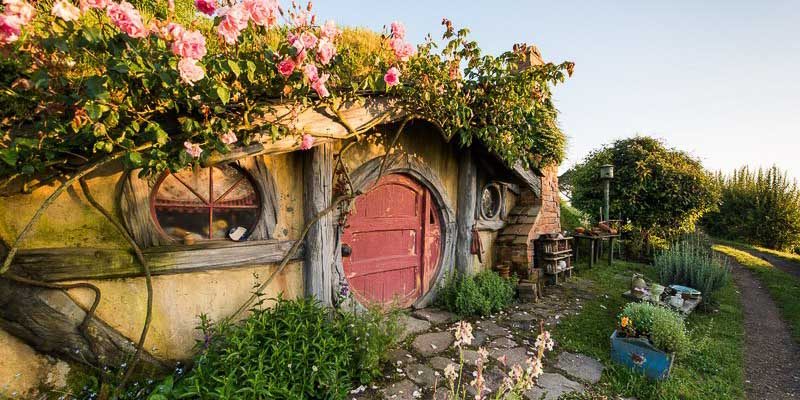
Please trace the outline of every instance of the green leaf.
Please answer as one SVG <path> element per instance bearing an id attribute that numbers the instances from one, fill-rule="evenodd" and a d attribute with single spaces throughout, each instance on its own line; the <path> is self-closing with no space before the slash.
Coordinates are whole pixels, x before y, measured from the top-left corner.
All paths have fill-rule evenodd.
<path id="1" fill-rule="evenodd" d="M 87 93 L 90 98 L 97 100 L 103 100 L 108 99 L 110 95 L 105 86 L 106 81 L 105 77 L 96 76 L 92 76 L 87 79 L 85 84 Z"/>
<path id="2" fill-rule="evenodd" d="M 8 149 L 0 149 L 0 158 L 7 164 L 11 166 L 15 166 L 18 159 L 18 154 L 15 150 L 6 148 Z"/>
<path id="3" fill-rule="evenodd" d="M 31 77 L 35 88 L 40 89 L 46 88 L 49 86 L 49 82 L 50 78 L 48 72 L 44 69 L 39 69 L 33 73 Z"/>
<path id="4" fill-rule="evenodd" d="M 218 98 L 223 102 L 221 103 L 226 104 L 229 102 L 230 98 L 230 92 L 227 86 L 223 85 L 224 84 L 220 84 L 216 87 L 216 91 Z"/>
<path id="5" fill-rule="evenodd" d="M 257 68 L 256 64 L 252 61 L 248 60 L 247 63 L 247 77 L 250 82 L 255 82 L 255 73 Z"/>
<path id="6" fill-rule="evenodd" d="M 227 62 L 231 72 L 237 77 L 241 74 L 241 70 L 237 62 L 238 61 L 236 61 L 232 59 L 228 59 Z"/>
<path id="7" fill-rule="evenodd" d="M 83 107 L 87 114 L 91 120 L 95 121 L 99 120 L 102 116 L 104 109 L 104 107 L 98 104 L 91 102 L 87 102 Z"/>
<path id="8" fill-rule="evenodd" d="M 130 164 L 134 167 L 138 167 L 142 165 L 143 163 L 143 158 L 141 154 L 137 152 L 131 152 L 127 154 L 127 159 Z"/>
<path id="9" fill-rule="evenodd" d="M 148 122 L 147 126 L 145 129 L 145 133 L 149 139 L 155 141 L 157 144 L 162 145 L 166 144 L 169 140 L 169 136 L 167 132 L 157 123 L 153 122 Z"/>

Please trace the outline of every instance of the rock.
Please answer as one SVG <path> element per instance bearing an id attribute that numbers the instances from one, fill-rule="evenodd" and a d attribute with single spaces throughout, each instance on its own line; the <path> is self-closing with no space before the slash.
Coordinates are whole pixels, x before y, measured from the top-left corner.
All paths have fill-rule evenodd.
<path id="1" fill-rule="evenodd" d="M 430 366 L 437 370 L 443 371 L 449 364 L 458 364 L 450 359 L 441 356 L 437 356 L 430 359 L 428 362 Z"/>
<path id="2" fill-rule="evenodd" d="M 398 342 L 401 342 L 411 335 L 415 335 L 426 331 L 431 328 L 431 323 L 427 321 L 407 316 L 402 316 L 399 321 L 400 324 L 403 328 L 398 338 Z"/>
<path id="3" fill-rule="evenodd" d="M 565 394 L 574 392 L 581 393 L 585 392 L 585 387 L 579 383 L 570 380 L 560 374 L 550 373 L 543 373 L 538 379 L 536 387 L 523 394 L 528 400 L 556 400 L 561 396 Z"/>
<path id="4" fill-rule="evenodd" d="M 407 366 L 405 371 L 409 379 L 418 385 L 426 387 L 433 387 L 437 380 L 436 374 L 434 370 L 426 365 L 420 364 L 412 364 Z"/>
<path id="5" fill-rule="evenodd" d="M 484 391 L 483 395 L 488 399 L 495 398 L 492 396 L 487 394 L 496 392 L 500 386 L 503 380 L 507 375 L 500 369 L 496 366 L 488 370 L 484 371 L 485 387 L 488 391 Z M 466 389 L 471 398 L 475 396 L 476 392 L 475 388 L 470 385 L 466 385 Z M 472 379 L 470 374 L 468 374 L 470 377 L 468 381 Z"/>
<path id="6" fill-rule="evenodd" d="M 503 337 L 496 339 L 489 343 L 488 347 L 493 348 L 509 348 L 516 347 L 517 343 L 514 341 L 506 337 Z"/>
<path id="7" fill-rule="evenodd" d="M 412 348 L 418 353 L 426 357 L 434 355 L 444 351 L 453 343 L 454 339 L 453 335 L 447 331 L 441 332 L 427 333 L 416 337 L 412 344 Z"/>
<path id="8" fill-rule="evenodd" d="M 435 325 L 452 322 L 457 320 L 457 316 L 450 312 L 434 308 L 426 308 L 424 309 L 417 310 L 412 313 L 412 316 L 429 322 Z"/>
<path id="9" fill-rule="evenodd" d="M 481 331 L 473 331 L 473 334 L 474 338 L 471 344 L 473 346 L 478 347 L 483 345 L 488 338 L 487 334 Z"/>
<path id="10" fill-rule="evenodd" d="M 407 351 L 403 349 L 396 349 L 389 352 L 387 356 L 387 359 L 393 366 L 410 364 L 416 361 L 416 358 Z"/>
<path id="11" fill-rule="evenodd" d="M 421 390 L 414 383 L 407 379 L 393 384 L 379 391 L 385 400 L 416 400 L 415 391 L 418 395 L 416 396 L 421 396 Z"/>
<path id="12" fill-rule="evenodd" d="M 569 375 L 573 377 L 589 383 L 594 384 L 600 380 L 604 367 L 600 362 L 590 357 L 581 354 L 577 354 L 562 352 L 558 357 L 555 367 L 565 372 Z"/>
<path id="13" fill-rule="evenodd" d="M 527 355 L 526 349 L 522 347 L 517 347 L 510 349 L 490 349 L 490 356 L 499 362 L 502 357 L 505 356 L 505 361 L 504 368 L 508 370 L 514 366 L 514 365 L 518 364 L 524 367 L 526 359 L 530 356 Z"/>
<path id="14" fill-rule="evenodd" d="M 519 312 L 511 315 L 510 319 L 518 322 L 525 321 L 527 322 L 532 321 L 537 319 L 535 315 L 529 313 L 525 313 Z"/>
<path id="15" fill-rule="evenodd" d="M 477 351 L 466 349 L 462 351 L 462 357 L 465 364 L 465 365 L 476 366 L 477 362 L 480 358 L 480 356 Z"/>
<path id="16" fill-rule="evenodd" d="M 508 335 L 508 330 L 498 325 L 494 322 L 490 321 L 480 321 L 482 322 L 476 326 L 478 326 L 478 330 L 483 332 L 487 335 L 491 337 L 505 336 Z"/>

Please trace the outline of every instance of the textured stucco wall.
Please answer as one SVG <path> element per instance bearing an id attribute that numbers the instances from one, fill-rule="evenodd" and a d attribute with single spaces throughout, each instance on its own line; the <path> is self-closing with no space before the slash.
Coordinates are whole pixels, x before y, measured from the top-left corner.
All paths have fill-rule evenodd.
<path id="1" fill-rule="evenodd" d="M 453 210 L 457 209 L 458 169 L 457 153 L 453 145 L 446 143 L 438 132 L 428 124 L 419 123 L 408 127 L 401 136 L 393 149 L 393 153 L 404 152 L 414 157 L 418 157 L 421 162 L 431 168 L 441 181 L 445 189 L 447 198 L 451 201 L 449 205 Z M 386 151 L 386 146 L 384 141 L 373 135 L 367 142 L 353 146 L 345 155 L 343 159 L 350 172 L 355 170 L 364 163 L 374 158 L 383 156 Z M 380 137 L 390 141 L 394 136 L 396 131 L 384 127 Z"/>

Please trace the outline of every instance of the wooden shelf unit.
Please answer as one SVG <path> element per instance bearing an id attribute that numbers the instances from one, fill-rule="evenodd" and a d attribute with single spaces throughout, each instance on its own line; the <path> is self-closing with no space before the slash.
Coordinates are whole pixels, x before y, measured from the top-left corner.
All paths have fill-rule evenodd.
<path id="1" fill-rule="evenodd" d="M 534 241 L 534 268 L 540 268 L 544 275 L 551 277 L 554 284 L 558 284 L 560 275 L 565 279 L 571 277 L 573 268 L 572 263 L 572 237 L 567 237 L 553 238 L 544 236 Z M 558 267 L 559 263 L 563 261 L 566 266 L 560 270 Z"/>

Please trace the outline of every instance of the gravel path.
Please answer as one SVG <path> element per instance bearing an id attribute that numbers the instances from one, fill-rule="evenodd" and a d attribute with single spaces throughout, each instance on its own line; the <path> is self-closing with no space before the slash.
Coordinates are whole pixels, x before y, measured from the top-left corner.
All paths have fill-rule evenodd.
<path id="1" fill-rule="evenodd" d="M 788 327 L 781 317 L 778 309 L 766 290 L 749 270 L 732 260 L 732 270 L 734 279 L 741 293 L 744 316 L 745 342 L 744 356 L 745 360 L 745 386 L 747 398 L 751 400 L 776 400 L 800 398 L 800 348 L 793 339 Z"/>
<path id="2" fill-rule="evenodd" d="M 749 253 L 754 256 L 762 259 L 768 262 L 777 268 L 785 272 L 793 275 L 800 278 L 800 263 L 795 262 L 779 257 L 770 254 L 748 249 L 742 248 L 742 250 Z"/>

